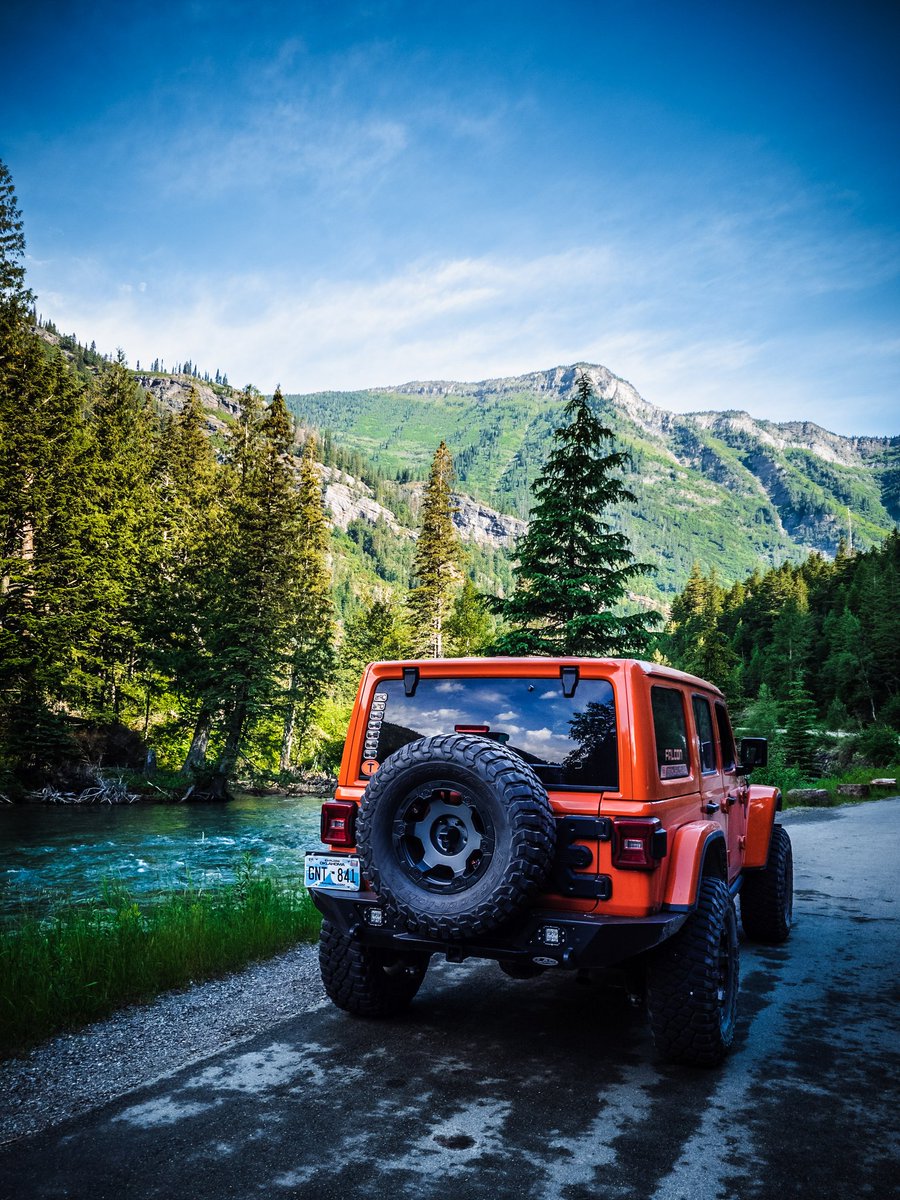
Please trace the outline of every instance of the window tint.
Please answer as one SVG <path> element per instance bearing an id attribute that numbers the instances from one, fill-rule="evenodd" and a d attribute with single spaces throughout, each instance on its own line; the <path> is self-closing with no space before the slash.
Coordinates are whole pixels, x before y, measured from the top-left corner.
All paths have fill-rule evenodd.
<path id="1" fill-rule="evenodd" d="M 565 698 L 559 678 L 421 678 L 413 696 L 406 696 L 402 680 L 383 680 L 377 687 L 370 710 L 365 755 L 380 762 L 403 745 L 420 738 L 457 731 L 477 733 L 507 746 L 531 765 L 546 786 L 618 789 L 618 770 L 615 705 L 612 685 L 607 680 L 581 679 L 573 697 Z"/>
<path id="2" fill-rule="evenodd" d="M 700 754 L 701 772 L 706 773 L 714 772 L 716 768 L 716 759 L 711 711 L 708 701 L 702 697 L 694 696 L 692 700 L 695 722 L 700 744 Z"/>
<path id="3" fill-rule="evenodd" d="M 690 776 L 687 731 L 682 693 L 675 689 L 654 686 L 651 691 L 651 696 L 659 775 L 660 779 L 668 780 Z"/>
<path id="4" fill-rule="evenodd" d="M 735 745 L 727 713 L 724 705 L 716 703 L 716 715 L 722 758 L 722 766 L 724 771 L 730 771 L 734 769 L 736 762 Z"/>

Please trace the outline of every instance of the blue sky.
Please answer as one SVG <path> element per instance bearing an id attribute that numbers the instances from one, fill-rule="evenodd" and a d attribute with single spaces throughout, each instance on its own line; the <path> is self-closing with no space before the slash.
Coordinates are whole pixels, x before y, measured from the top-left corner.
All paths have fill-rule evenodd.
<path id="1" fill-rule="evenodd" d="M 900 302 L 898 6 L 869 2 L 606 0 L 312 3 L 68 3 L 63 0 L 7 0 L 0 12 L 0 155 L 12 171 L 26 223 L 29 277 L 44 315 L 108 352 L 122 346 L 130 362 L 187 359 L 264 390 L 344 389 L 432 378 L 483 379 L 585 360 L 603 363 L 659 406 L 678 410 L 739 408 L 776 420 L 810 419 L 844 433 L 900 433 Z"/>

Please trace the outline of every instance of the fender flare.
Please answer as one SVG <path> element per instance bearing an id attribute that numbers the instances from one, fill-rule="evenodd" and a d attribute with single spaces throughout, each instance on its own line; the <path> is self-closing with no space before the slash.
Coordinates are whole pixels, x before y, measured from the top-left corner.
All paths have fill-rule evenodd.
<path id="1" fill-rule="evenodd" d="M 696 906 L 700 880 L 707 874 L 719 876 L 727 883 L 727 847 L 724 833 L 720 825 L 710 821 L 694 821 L 677 829 L 669 856 L 670 864 L 663 897 L 663 908 L 670 911 L 692 911 Z"/>
<path id="2" fill-rule="evenodd" d="M 744 870 L 764 869 L 767 863 L 771 837 L 776 812 L 781 811 L 782 803 L 781 793 L 776 787 L 765 785 L 751 785 L 749 789 L 749 798 L 745 852 L 743 866 Z"/>

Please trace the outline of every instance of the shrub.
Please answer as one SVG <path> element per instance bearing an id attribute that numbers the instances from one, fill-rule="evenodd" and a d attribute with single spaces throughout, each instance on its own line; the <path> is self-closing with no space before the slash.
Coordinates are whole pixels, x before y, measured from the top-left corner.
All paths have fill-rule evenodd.
<path id="1" fill-rule="evenodd" d="M 856 752 L 863 762 L 874 767 L 885 767 L 895 761 L 898 755 L 898 733 L 888 725 L 879 723 L 871 726 L 865 730 L 854 739 Z"/>

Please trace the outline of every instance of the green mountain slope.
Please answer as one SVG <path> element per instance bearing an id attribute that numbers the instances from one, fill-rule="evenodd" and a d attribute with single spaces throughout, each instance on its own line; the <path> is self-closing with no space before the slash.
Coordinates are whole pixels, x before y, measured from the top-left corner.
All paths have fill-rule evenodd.
<path id="1" fill-rule="evenodd" d="M 471 383 L 436 381 L 346 393 L 330 392 L 288 396 L 288 404 L 303 423 L 331 432 L 335 444 L 361 454 L 387 476 L 422 478 L 438 442 L 444 438 L 453 453 L 461 491 L 501 512 L 527 518 L 532 481 L 539 470 L 562 408 L 580 370 L 587 370 L 620 443 L 633 454 L 629 484 L 638 501 L 615 515 L 616 523 L 629 534 L 636 554 L 657 569 L 645 584 L 655 598 L 664 600 L 683 586 L 693 560 L 717 569 L 725 582 L 740 578 L 755 568 L 803 558 L 813 548 L 833 555 L 842 536 L 861 549 L 880 541 L 897 522 L 896 457 L 900 439 L 843 438 L 810 423 L 769 423 L 740 412 L 671 414 L 648 403 L 629 384 L 598 365 L 578 364 L 518 377 Z"/>

